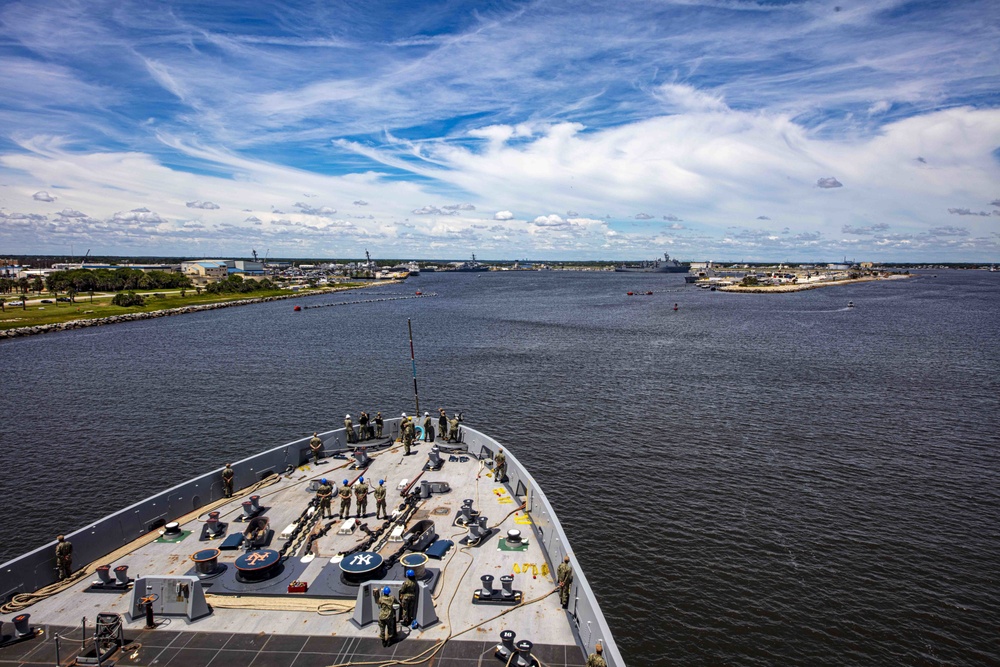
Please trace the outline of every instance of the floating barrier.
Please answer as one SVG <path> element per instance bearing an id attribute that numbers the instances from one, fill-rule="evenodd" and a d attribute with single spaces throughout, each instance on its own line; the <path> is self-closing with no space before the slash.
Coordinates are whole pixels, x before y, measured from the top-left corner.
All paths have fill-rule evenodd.
<path id="1" fill-rule="evenodd" d="M 295 311 L 311 309 L 323 308 L 327 307 L 353 305 L 384 302 L 408 299 L 425 298 L 425 297 L 436 296 L 436 293 L 422 294 L 402 296 L 396 296 L 372 299 L 359 300 L 321 304 L 300 306 L 295 306 Z"/>

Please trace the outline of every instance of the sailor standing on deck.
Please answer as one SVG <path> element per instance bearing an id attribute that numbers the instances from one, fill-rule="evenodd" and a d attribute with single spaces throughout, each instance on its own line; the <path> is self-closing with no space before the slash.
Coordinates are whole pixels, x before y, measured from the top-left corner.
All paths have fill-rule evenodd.
<path id="1" fill-rule="evenodd" d="M 441 439 L 447 441 L 448 439 L 448 421 L 445 409 L 443 408 L 439 408 L 439 412 L 438 425 L 439 423 L 438 435 Z"/>
<path id="2" fill-rule="evenodd" d="M 313 458 L 314 465 L 318 465 L 320 461 L 320 455 L 323 445 L 323 441 L 319 438 L 317 433 L 315 431 L 309 443 L 311 453 Z"/>
<path id="3" fill-rule="evenodd" d="M 412 443 L 414 438 L 414 427 L 411 419 L 407 417 L 406 413 L 402 413 L 402 419 L 400 425 L 404 449 L 404 455 L 410 455 Z"/>
<path id="4" fill-rule="evenodd" d="M 321 518 L 333 518 L 331 506 L 331 502 L 334 489 L 325 477 L 324 478 L 320 480 L 320 484 L 317 489 L 316 496 L 319 502 L 318 505 Z"/>
<path id="5" fill-rule="evenodd" d="M 353 428 L 353 423 L 349 414 L 347 414 L 344 421 L 346 432 L 346 438 L 348 443 L 357 443 L 357 436 Z"/>
<path id="6" fill-rule="evenodd" d="M 232 468 L 230 463 L 227 463 L 222 472 L 222 478 L 224 495 L 227 499 L 233 496 L 233 487 L 234 471 Z"/>
<path id="7" fill-rule="evenodd" d="M 73 548 L 71 543 L 65 539 L 62 534 L 57 537 L 57 545 L 55 550 L 58 578 L 61 581 L 71 576 L 72 572 L 72 552 Z"/>
<path id="8" fill-rule="evenodd" d="M 355 515 L 359 518 L 363 518 L 366 516 L 367 500 L 367 496 L 369 491 L 369 487 L 362 475 L 354 487 L 354 492 L 356 500 L 357 514 Z"/>
<path id="9" fill-rule="evenodd" d="M 570 590 L 573 580 L 573 572 L 569 556 L 565 555 L 562 563 L 557 567 L 557 578 L 561 604 L 563 608 L 567 608 L 570 594 Z"/>
<path id="10" fill-rule="evenodd" d="M 376 519 L 382 518 L 387 519 L 389 518 L 386 510 L 386 489 L 384 485 L 384 480 L 380 479 L 378 482 L 378 486 L 374 488 L 373 492 L 376 502 Z"/>
<path id="11" fill-rule="evenodd" d="M 424 442 L 434 442 L 434 431 L 432 419 L 429 414 L 429 412 L 424 412 L 424 421 L 423 425 L 424 431 Z"/>
<path id="12" fill-rule="evenodd" d="M 412 569 L 407 569 L 405 573 L 406 578 L 400 588 L 399 593 L 399 597 L 401 608 L 401 620 L 404 626 L 408 626 L 413 621 L 415 617 L 416 597 L 418 588 L 415 579 L 415 571 Z"/>
<path id="13" fill-rule="evenodd" d="M 359 417 L 359 426 L 360 440 L 365 441 L 369 439 L 368 426 L 369 421 L 369 417 L 366 412 L 362 411 Z"/>
<path id="14" fill-rule="evenodd" d="M 603 657 L 603 646 L 599 641 L 595 647 L 595 653 L 591 653 L 588 657 L 586 664 L 586 667 L 607 667 L 607 663 Z"/>
<path id="15" fill-rule="evenodd" d="M 387 646 L 395 639 L 396 633 L 396 613 L 395 608 L 398 603 L 396 599 L 392 596 L 390 587 L 386 586 L 380 591 L 377 589 L 373 592 L 379 607 L 379 614 L 378 619 L 379 633 L 383 646 Z"/>
<path id="16" fill-rule="evenodd" d="M 451 420 L 449 425 L 450 429 L 448 440 L 448 442 L 454 441 L 459 443 L 459 425 L 461 421 L 461 417 L 459 413 L 455 413 L 454 417 Z"/>
<path id="17" fill-rule="evenodd" d="M 340 507 L 339 518 L 344 519 L 349 518 L 352 491 L 348 480 L 344 479 L 341 486 L 338 491 L 341 503 Z"/>
<path id="18" fill-rule="evenodd" d="M 383 438 L 383 431 L 384 421 L 382 417 L 381 412 L 377 412 L 374 421 L 376 429 L 376 438 Z"/>

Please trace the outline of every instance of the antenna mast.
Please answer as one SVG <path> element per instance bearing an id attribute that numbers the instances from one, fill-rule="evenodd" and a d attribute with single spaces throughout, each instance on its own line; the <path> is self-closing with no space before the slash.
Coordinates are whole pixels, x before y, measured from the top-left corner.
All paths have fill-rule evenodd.
<path id="1" fill-rule="evenodd" d="M 408 324 L 410 350 L 411 352 L 411 360 L 413 379 L 414 395 L 416 410 L 416 414 L 419 418 L 420 407 L 419 409 L 419 401 L 417 379 L 413 341 L 411 320 L 408 318 L 407 322 Z"/>

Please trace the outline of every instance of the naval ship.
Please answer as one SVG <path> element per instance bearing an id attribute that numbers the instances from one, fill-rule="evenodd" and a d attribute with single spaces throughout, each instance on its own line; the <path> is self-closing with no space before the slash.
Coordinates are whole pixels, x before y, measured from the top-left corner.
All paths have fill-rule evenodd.
<path id="1" fill-rule="evenodd" d="M 680 273 L 688 271 L 688 266 L 682 264 L 675 259 L 671 259 L 669 254 L 665 253 L 663 260 L 657 259 L 650 262 L 646 262 L 636 265 L 632 265 L 622 264 L 614 267 L 614 272 L 620 272 L 662 273 Z"/>
<path id="2" fill-rule="evenodd" d="M 583 667 L 598 641 L 610 667 L 626 665 L 553 508 L 534 479 L 505 445 L 507 472 L 497 480 L 494 463 L 502 444 L 463 423 L 456 441 L 415 442 L 411 456 L 403 455 L 398 419 L 386 422 L 385 438 L 349 442 L 346 428 L 321 433 L 322 459 L 313 463 L 309 435 L 234 463 L 234 495 L 226 498 L 220 469 L 209 471 L 65 535 L 73 547 L 72 575 L 58 582 L 55 541 L 0 565 L 0 665 L 128 665 L 296 667 L 386 665 Z M 350 518 L 324 519 L 315 494 L 323 478 L 336 487 L 363 479 L 372 485 L 385 484 L 388 518 L 375 520 L 373 495 L 362 517 L 352 496 Z M 379 638 L 377 593 L 388 587 L 395 599 L 407 574 L 418 584 L 412 624 L 401 625 L 388 645 Z M 566 555 L 574 571 L 566 609 L 562 606 L 555 572 Z M 340 502 L 335 492 L 331 507 L 336 515 Z"/>

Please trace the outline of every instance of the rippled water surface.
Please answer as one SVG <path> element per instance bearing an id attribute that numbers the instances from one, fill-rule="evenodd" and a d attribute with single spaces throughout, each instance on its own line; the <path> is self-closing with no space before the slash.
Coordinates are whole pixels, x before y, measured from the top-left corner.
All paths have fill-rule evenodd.
<path id="1" fill-rule="evenodd" d="M 422 407 L 464 410 L 469 424 L 510 445 L 552 500 L 629 665 L 972 665 L 1000 663 L 1000 274 L 945 271 L 908 280 L 834 287 L 787 295 L 717 294 L 684 285 L 681 276 L 572 273 L 428 274 L 368 294 L 437 293 L 430 298 L 293 311 L 288 301 L 20 339 L 0 344 L 4 402 L 23 411 L 2 425 L 0 562 L 212 466 L 339 424 L 345 412 L 413 409 L 406 318 L 413 320 Z M 301 305 L 358 298 L 354 295 L 302 298 Z M 625 297 L 627 291 L 655 291 L 652 296 Z"/>

